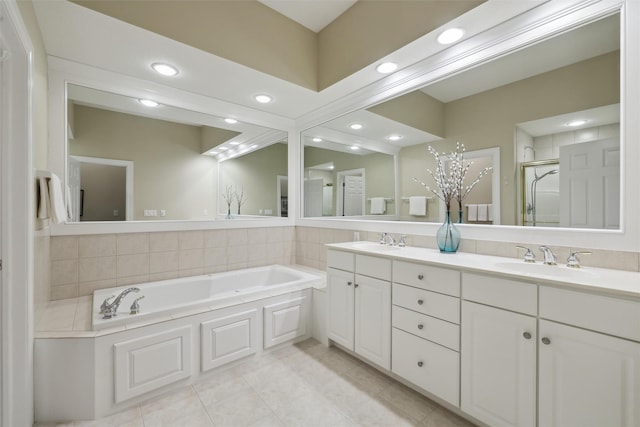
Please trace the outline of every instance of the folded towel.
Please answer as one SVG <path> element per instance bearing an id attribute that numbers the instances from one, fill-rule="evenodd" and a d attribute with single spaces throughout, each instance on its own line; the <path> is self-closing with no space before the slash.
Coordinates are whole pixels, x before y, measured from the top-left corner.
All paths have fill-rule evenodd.
<path id="1" fill-rule="evenodd" d="M 50 217 L 49 212 L 49 193 L 47 181 L 47 178 L 41 176 L 38 180 L 37 215 L 37 219 L 43 220 Z"/>
<path id="2" fill-rule="evenodd" d="M 372 197 L 371 200 L 370 212 L 372 215 L 383 214 L 386 212 L 386 201 L 384 197 Z"/>
<path id="3" fill-rule="evenodd" d="M 49 205 L 51 208 L 51 218 L 54 223 L 61 223 L 67 220 L 67 210 L 65 206 L 65 196 L 63 192 L 61 182 L 57 175 L 52 173 L 48 183 L 49 197 Z"/>
<path id="4" fill-rule="evenodd" d="M 411 196 L 409 199 L 409 214 L 416 216 L 426 216 L 426 206 L 427 200 L 425 196 Z"/>
<path id="5" fill-rule="evenodd" d="M 488 212 L 488 221 L 493 221 L 493 206 L 492 204 L 488 204 L 487 206 Z"/>
<path id="6" fill-rule="evenodd" d="M 475 222 L 478 221 L 478 205 L 476 204 L 467 204 L 467 221 L 471 222 Z"/>
<path id="7" fill-rule="evenodd" d="M 479 204 L 478 207 L 478 221 L 487 221 L 488 219 L 488 213 L 487 204 Z"/>

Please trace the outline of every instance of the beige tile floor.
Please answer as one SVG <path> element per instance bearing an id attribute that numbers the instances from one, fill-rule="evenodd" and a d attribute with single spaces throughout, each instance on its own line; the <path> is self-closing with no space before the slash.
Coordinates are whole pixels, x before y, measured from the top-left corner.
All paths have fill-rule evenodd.
<path id="1" fill-rule="evenodd" d="M 256 427 L 271 426 L 366 426 L 471 427 L 470 423 L 430 400 L 367 365 L 337 348 L 328 348 L 312 339 L 273 351 L 207 377 L 195 384 L 147 402 L 129 410 L 95 421 L 60 424 L 36 424 L 37 427 L 52 426 L 77 427 L 81 426 L 122 427 L 182 426 L 187 427 L 212 426 L 252 426 Z"/>

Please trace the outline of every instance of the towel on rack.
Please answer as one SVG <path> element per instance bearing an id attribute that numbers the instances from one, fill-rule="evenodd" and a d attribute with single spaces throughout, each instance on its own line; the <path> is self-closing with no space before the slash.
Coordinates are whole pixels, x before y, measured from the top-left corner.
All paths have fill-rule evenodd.
<path id="1" fill-rule="evenodd" d="M 427 198 L 424 196 L 411 196 L 409 199 L 409 214 L 415 216 L 426 216 Z"/>
<path id="2" fill-rule="evenodd" d="M 49 197 L 49 204 L 51 212 L 51 218 L 54 223 L 61 223 L 68 219 L 68 212 L 65 203 L 66 194 L 63 193 L 61 182 L 57 175 L 52 173 L 48 183 Z"/>
<path id="3" fill-rule="evenodd" d="M 488 219 L 488 213 L 487 204 L 479 204 L 478 207 L 478 221 L 487 221 Z"/>
<path id="4" fill-rule="evenodd" d="M 478 205 L 476 204 L 467 204 L 467 221 L 471 222 L 475 222 L 478 221 Z"/>
<path id="5" fill-rule="evenodd" d="M 383 214 L 386 212 L 386 201 L 384 197 L 372 197 L 371 200 L 370 212 L 372 215 L 376 215 Z"/>
<path id="6" fill-rule="evenodd" d="M 50 217 L 49 210 L 49 192 L 48 187 L 47 178 L 43 177 L 39 177 L 38 181 L 37 214 L 37 218 L 42 220 L 46 219 Z"/>

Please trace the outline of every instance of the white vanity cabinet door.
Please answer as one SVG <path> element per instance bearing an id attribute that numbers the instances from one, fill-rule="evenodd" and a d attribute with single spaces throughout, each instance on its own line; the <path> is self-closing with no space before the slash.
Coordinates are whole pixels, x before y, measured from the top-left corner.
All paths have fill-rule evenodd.
<path id="1" fill-rule="evenodd" d="M 462 305 L 461 381 L 461 409 L 476 418 L 491 426 L 535 426 L 536 400 L 536 318 L 534 317 L 464 301 Z"/>
<path id="2" fill-rule="evenodd" d="M 385 369 L 390 370 L 391 348 L 391 287 L 389 282 L 356 274 L 354 283 L 355 301 L 355 352 Z"/>
<path id="3" fill-rule="evenodd" d="M 554 426 L 563 427 L 640 426 L 640 343 L 635 342 L 548 321 L 540 320 L 539 327 L 539 425 L 546 427 Z"/>
<path id="4" fill-rule="evenodd" d="M 327 311 L 328 323 L 327 328 L 328 338 L 348 349 L 354 351 L 354 322 L 355 318 L 354 313 L 354 273 L 348 272 L 328 267 L 327 274 L 328 313 Z"/>

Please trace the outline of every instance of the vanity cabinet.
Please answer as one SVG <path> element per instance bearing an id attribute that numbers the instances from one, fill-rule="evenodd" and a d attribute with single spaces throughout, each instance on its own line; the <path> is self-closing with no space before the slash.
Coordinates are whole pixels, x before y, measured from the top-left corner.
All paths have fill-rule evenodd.
<path id="1" fill-rule="evenodd" d="M 328 297 L 328 337 L 336 343 L 354 352 L 385 369 L 390 369 L 391 353 L 390 331 L 391 327 L 391 286 L 389 281 L 391 274 L 391 261 L 387 259 L 357 254 L 329 250 L 327 279 Z"/>
<path id="2" fill-rule="evenodd" d="M 458 271 L 428 266 L 421 264 L 394 260 L 393 265 L 392 372 L 408 381 L 454 405 L 459 406 L 459 371 L 460 275 Z"/>

